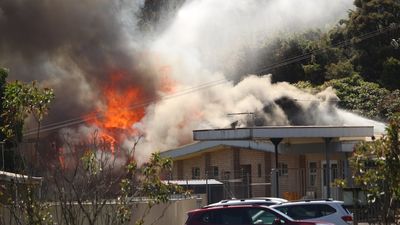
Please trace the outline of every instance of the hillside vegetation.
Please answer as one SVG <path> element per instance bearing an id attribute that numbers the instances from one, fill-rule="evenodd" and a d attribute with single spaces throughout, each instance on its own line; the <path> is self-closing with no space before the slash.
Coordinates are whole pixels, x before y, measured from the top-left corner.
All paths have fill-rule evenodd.
<path id="1" fill-rule="evenodd" d="M 399 77 L 400 65 L 400 48 L 396 47 L 400 40 L 400 2 L 392 0 L 354 0 L 355 9 L 348 12 L 348 18 L 340 21 L 337 25 L 327 32 L 312 30 L 285 38 L 280 38 L 259 47 L 257 60 L 251 62 L 245 59 L 253 59 L 256 57 L 249 57 L 249 52 L 243 53 L 240 71 L 253 71 L 260 74 L 272 73 L 274 82 L 285 81 L 296 84 L 298 87 L 318 90 L 328 86 L 334 87 L 340 100 L 339 106 L 374 119 L 386 120 L 395 113 L 400 111 L 400 81 Z"/>

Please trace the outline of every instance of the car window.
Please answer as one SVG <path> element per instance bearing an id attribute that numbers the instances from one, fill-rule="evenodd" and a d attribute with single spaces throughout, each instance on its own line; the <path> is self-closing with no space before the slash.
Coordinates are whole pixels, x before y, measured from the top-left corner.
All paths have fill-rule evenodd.
<path id="1" fill-rule="evenodd" d="M 205 224 L 252 224 L 251 220 L 248 214 L 244 209 L 238 208 L 230 208 L 228 209 L 223 209 L 213 210 L 205 213 L 199 218 L 199 222 L 201 222 Z"/>
<path id="2" fill-rule="evenodd" d="M 251 219 L 251 224 L 266 224 L 270 225 L 273 224 L 274 220 L 278 218 L 279 220 L 279 217 L 272 213 L 266 210 L 258 208 L 251 208 L 247 209 L 247 211 L 248 214 Z"/>
<path id="3" fill-rule="evenodd" d="M 335 213 L 336 211 L 334 208 L 326 204 L 298 204 L 294 205 L 289 205 L 275 208 L 282 212 L 286 214 L 290 217 L 297 220 L 310 219 L 317 218 L 329 215 Z"/>
<path id="4" fill-rule="evenodd" d="M 341 207 L 345 210 L 346 213 L 351 214 L 351 211 L 343 205 L 341 203 Z"/>
<path id="5" fill-rule="evenodd" d="M 336 213 L 336 209 L 331 206 L 326 204 L 323 204 L 319 206 L 320 212 L 323 215 L 321 216 L 326 216 L 331 214 Z"/>

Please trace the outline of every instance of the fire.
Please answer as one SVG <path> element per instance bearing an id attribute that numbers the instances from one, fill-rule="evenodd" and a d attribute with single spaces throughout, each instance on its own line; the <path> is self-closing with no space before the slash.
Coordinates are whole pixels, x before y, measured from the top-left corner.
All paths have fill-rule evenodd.
<path id="1" fill-rule="evenodd" d="M 65 161 L 64 150 L 62 147 L 58 149 L 59 155 L 58 160 L 59 158 L 59 162 L 61 166 L 61 168 L 65 168 Z"/>
<path id="2" fill-rule="evenodd" d="M 139 99 L 140 91 L 139 89 L 135 88 L 123 91 L 119 91 L 113 88 L 109 88 L 105 91 L 106 99 L 106 110 L 104 113 L 104 117 L 102 120 L 102 127 L 110 129 L 108 128 L 130 129 L 131 125 L 139 121 L 143 117 L 144 113 L 144 109 L 141 107 L 135 107 L 135 103 L 137 103 Z"/>
<path id="3" fill-rule="evenodd" d="M 160 91 L 164 92 L 162 93 L 170 94 L 175 92 L 176 90 L 176 81 L 172 79 L 171 78 L 172 69 L 171 66 L 162 66 L 160 69 Z"/>
<path id="4" fill-rule="evenodd" d="M 125 138 L 138 135 L 138 131 L 133 128 L 133 125 L 141 120 L 145 114 L 145 108 L 141 103 L 144 99 L 142 87 L 128 85 L 130 82 L 126 80 L 126 74 L 122 72 L 118 72 L 110 74 L 110 80 L 104 87 L 102 92 L 105 96 L 101 96 L 102 106 L 98 108 L 96 113 L 92 113 L 96 115 L 92 123 L 98 128 L 98 136 L 101 140 L 102 146 L 109 150 L 114 154 L 117 150 L 118 143 L 122 143 Z M 162 66 L 159 71 L 159 76 L 160 80 L 158 90 L 164 94 L 169 94 L 174 92 L 176 88 L 176 82 L 170 78 L 171 72 L 172 70 L 170 66 Z"/>
<path id="5" fill-rule="evenodd" d="M 111 75 L 111 81 L 103 90 L 104 95 L 103 98 L 103 106 L 98 111 L 96 119 L 95 118 L 94 123 L 99 129 L 99 137 L 110 149 L 113 154 L 115 153 L 115 145 L 121 141 L 127 136 L 136 134 L 136 130 L 131 126 L 141 120 L 145 113 L 143 106 L 138 105 L 142 96 L 141 89 L 138 87 L 127 86 L 123 79 L 124 73 L 115 73 Z"/>

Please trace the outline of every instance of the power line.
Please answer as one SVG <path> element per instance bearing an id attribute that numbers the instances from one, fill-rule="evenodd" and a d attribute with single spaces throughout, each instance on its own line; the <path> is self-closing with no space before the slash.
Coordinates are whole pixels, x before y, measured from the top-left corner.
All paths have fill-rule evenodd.
<path id="1" fill-rule="evenodd" d="M 156 101 L 162 101 L 185 95 L 229 82 L 231 82 L 225 78 L 214 80 L 215 81 L 206 82 L 202 84 L 188 88 L 179 92 L 161 97 L 151 98 L 145 100 L 129 107 L 130 109 L 134 109 L 143 107 L 147 106 Z M 270 70 L 292 64 L 309 58 L 313 55 L 316 55 L 329 48 L 334 47 L 342 47 L 354 44 L 349 40 L 345 40 L 343 41 L 324 48 L 316 49 L 307 53 L 293 57 L 285 59 L 281 61 L 267 66 L 257 71 L 256 74 L 262 74 Z M 91 121 L 102 116 L 100 112 L 92 114 L 83 118 L 82 117 L 46 124 L 41 127 L 40 132 L 44 132 L 58 129 Z M 392 30 L 398 29 L 400 27 L 397 25 L 392 25 L 387 27 L 379 29 L 354 37 L 358 42 L 372 38 Z M 37 132 L 37 128 L 24 132 L 24 136 L 35 134 Z M 307 101 L 305 100 L 295 99 L 298 101 Z"/>
<path id="2" fill-rule="evenodd" d="M 135 109 L 147 106 L 156 101 L 162 101 L 170 99 L 188 94 L 204 89 L 226 83 L 227 82 L 224 78 L 219 80 L 217 80 L 201 84 L 197 86 L 191 87 L 176 93 L 164 96 L 160 98 L 150 98 L 136 104 L 132 105 L 129 109 Z M 40 132 L 55 130 L 66 127 L 79 124 L 97 119 L 102 117 L 102 113 L 98 112 L 93 115 L 85 116 L 84 118 L 80 117 L 59 122 L 51 123 L 44 125 L 40 127 Z M 35 134 L 37 132 L 37 128 L 33 129 L 24 132 L 24 136 Z"/>

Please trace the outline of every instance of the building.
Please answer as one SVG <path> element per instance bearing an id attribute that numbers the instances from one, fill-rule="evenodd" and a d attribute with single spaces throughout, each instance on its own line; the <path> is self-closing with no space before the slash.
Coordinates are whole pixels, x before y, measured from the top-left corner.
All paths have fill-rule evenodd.
<path id="1" fill-rule="evenodd" d="M 204 130 L 198 130 L 192 131 L 195 143 L 160 153 L 165 157 L 170 157 L 175 161 L 170 180 L 214 179 L 224 184 L 221 193 L 218 197 L 213 197 L 210 201 L 235 197 L 240 198 L 268 196 L 284 197 L 288 199 L 311 198 L 327 198 L 342 199 L 342 194 L 340 189 L 332 185 L 335 179 L 345 179 L 351 184 L 351 172 L 349 169 L 348 160 L 357 142 L 371 140 L 374 134 L 373 126 L 278 126 L 274 127 L 262 127 Z"/>

